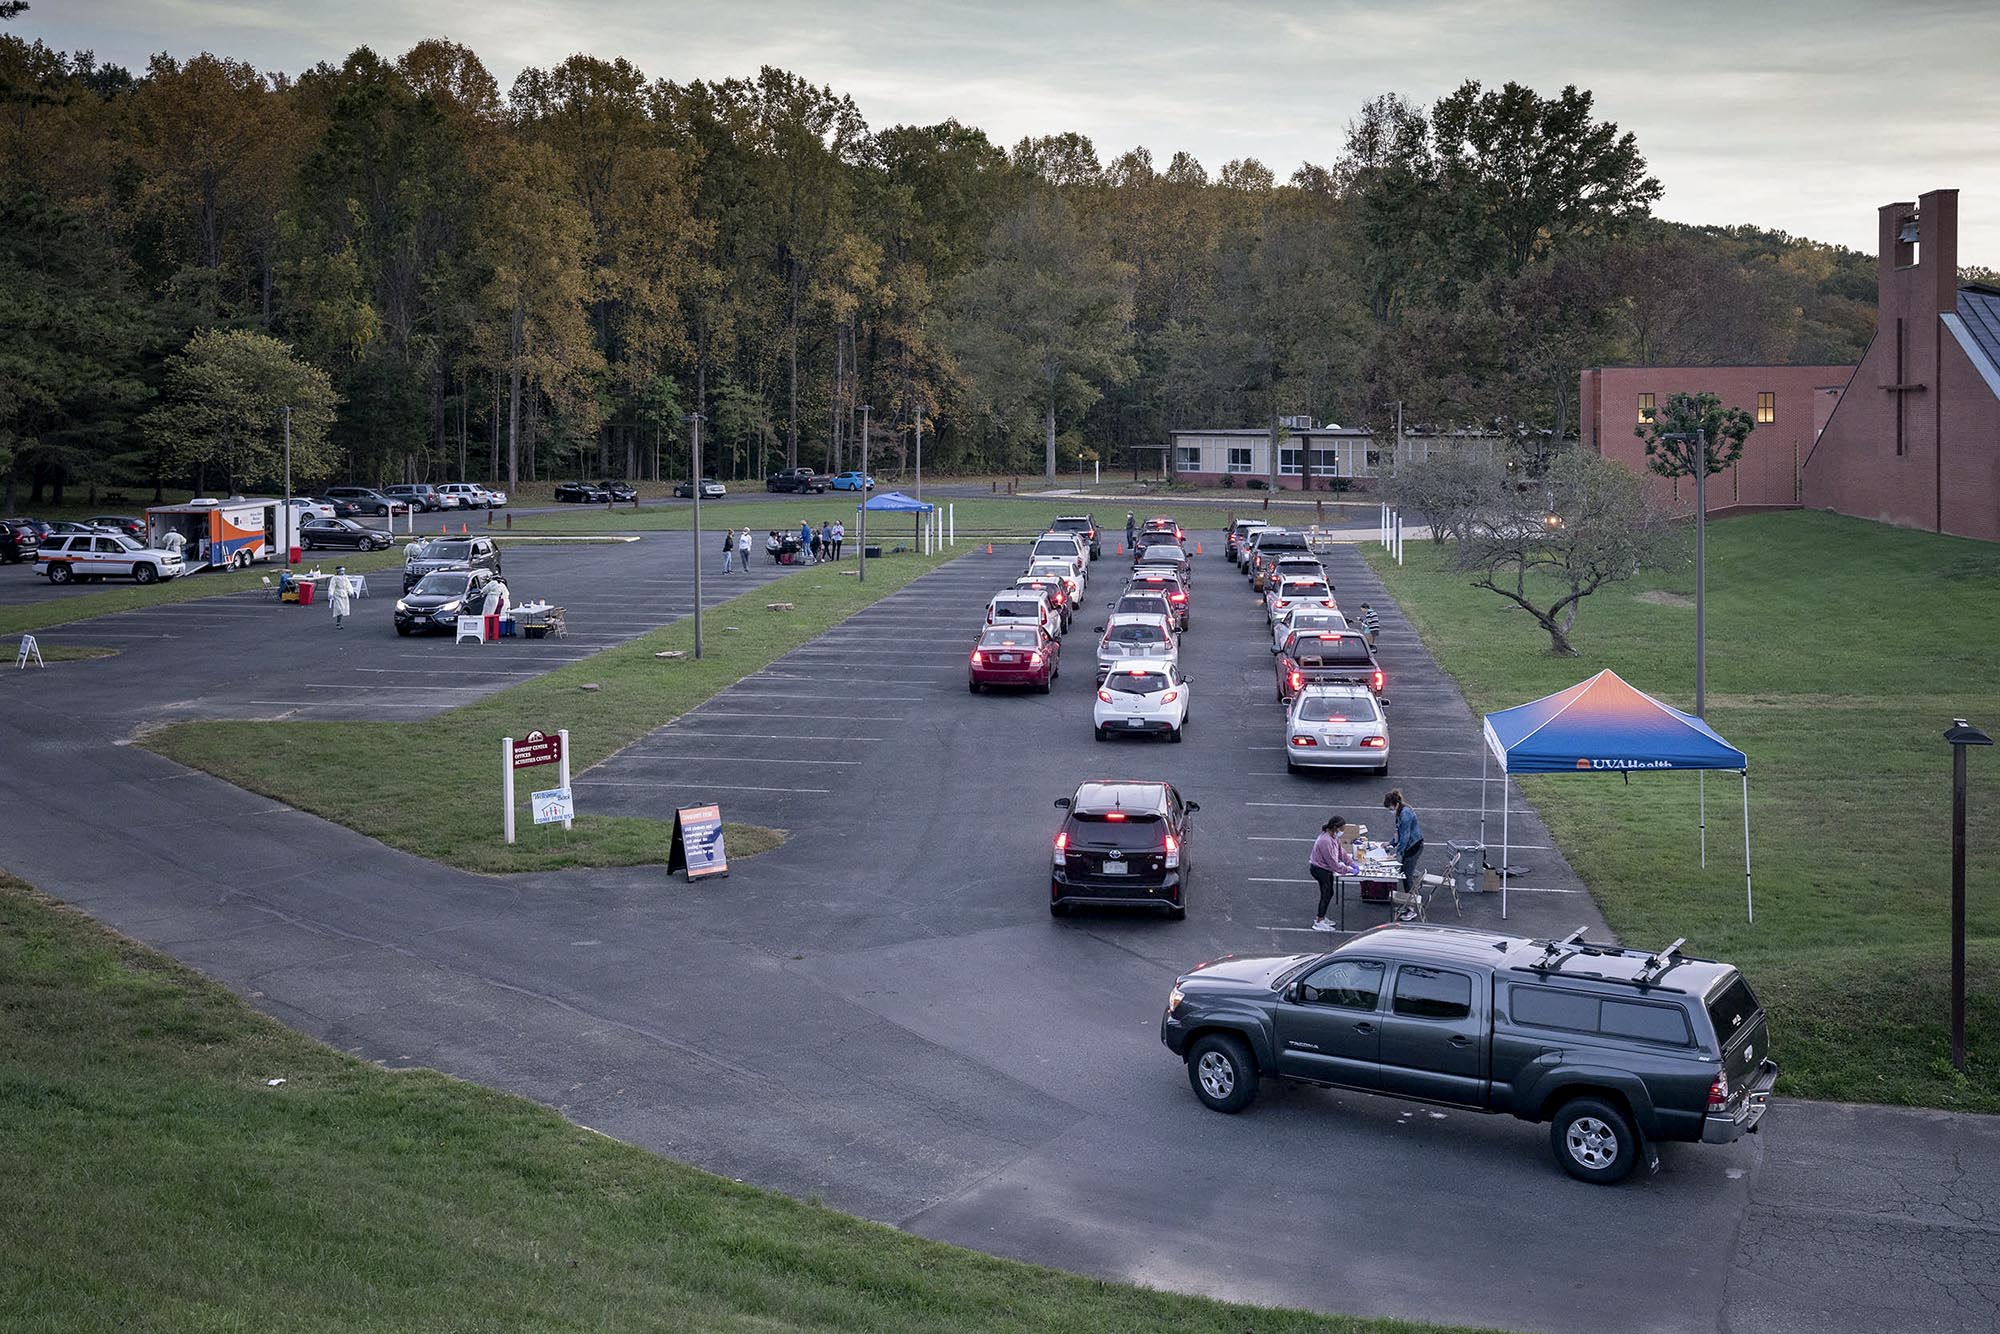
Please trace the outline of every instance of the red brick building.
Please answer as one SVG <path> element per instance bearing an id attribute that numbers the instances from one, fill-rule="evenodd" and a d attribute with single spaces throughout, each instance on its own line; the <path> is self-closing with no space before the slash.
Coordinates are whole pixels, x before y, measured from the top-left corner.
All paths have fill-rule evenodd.
<path id="1" fill-rule="evenodd" d="M 2000 288 L 1960 283 L 1957 276 L 1957 190 L 1939 190 L 1879 209 L 1878 330 L 1845 392 L 1838 397 L 1802 467 L 1802 503 L 1902 526 L 2000 541 Z"/>
<path id="2" fill-rule="evenodd" d="M 1676 393 L 1714 392 L 1725 406 L 1741 407 L 1755 422 L 1738 463 L 1708 479 L 1707 500 L 1710 513 L 1741 507 L 1793 507 L 1801 503 L 1801 469 L 1828 411 L 1826 402 L 1836 400 L 1855 368 L 1849 364 L 1808 366 L 1672 366 L 1591 368 L 1581 373 L 1579 443 L 1649 478 L 1649 486 L 1659 498 L 1692 503 L 1692 479 L 1668 480 L 1648 471 L 1643 442 L 1634 433 L 1637 426 Z"/>

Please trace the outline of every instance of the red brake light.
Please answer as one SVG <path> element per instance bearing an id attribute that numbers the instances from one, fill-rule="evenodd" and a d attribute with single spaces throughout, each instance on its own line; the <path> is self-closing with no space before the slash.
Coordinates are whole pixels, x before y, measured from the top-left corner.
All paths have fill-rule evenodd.
<path id="1" fill-rule="evenodd" d="M 971 659 L 972 665 L 981 665 L 983 661 L 981 652 L 977 649 L 972 652 Z"/>
<path id="2" fill-rule="evenodd" d="M 1718 1074 L 1711 1084 L 1707 1100 L 1707 1111 L 1712 1114 L 1726 1110 L 1730 1095 L 1730 1091 L 1726 1072 Z"/>
<path id="3" fill-rule="evenodd" d="M 1386 738 L 1381 736 L 1370 736 L 1362 739 L 1360 744 L 1362 748 L 1386 748 Z"/>
<path id="4" fill-rule="evenodd" d="M 1384 687 L 1384 675 L 1379 669 L 1372 674 L 1371 683 L 1372 689 L 1379 691 Z"/>
<path id="5" fill-rule="evenodd" d="M 1043 659 L 1043 654 L 1038 648 L 1030 653 L 1029 658 L 1030 665 L 1039 665 Z"/>
<path id="6" fill-rule="evenodd" d="M 1058 833 L 1056 837 L 1054 846 L 1057 853 L 1061 853 L 1066 849 L 1067 839 L 1067 831 L 1065 830 Z"/>
<path id="7" fill-rule="evenodd" d="M 1097 690 L 1097 697 L 1101 702 L 1109 703 L 1113 702 L 1110 693 L 1104 689 Z"/>
<path id="8" fill-rule="evenodd" d="M 1171 855 L 1179 851 L 1179 845 L 1178 841 L 1170 832 L 1164 835 L 1164 843 L 1163 847 L 1164 851 Z"/>
<path id="9" fill-rule="evenodd" d="M 1316 746 L 1317 742 L 1315 738 L 1309 735 L 1299 734 L 1291 737 L 1291 743 L 1296 746 L 1305 747 Z"/>
<path id="10" fill-rule="evenodd" d="M 1176 592 L 1170 595 L 1170 600 L 1177 603 L 1187 601 L 1187 596 L 1185 592 Z"/>
<path id="11" fill-rule="evenodd" d="M 1162 698 L 1162 703 L 1170 703 L 1175 702 L 1178 698 L 1178 690 L 1169 690 Z"/>
<path id="12" fill-rule="evenodd" d="M 1115 822 L 1121 822 L 1127 819 L 1126 814 L 1121 811 L 1113 811 L 1106 814 L 1104 818 L 1108 821 Z"/>

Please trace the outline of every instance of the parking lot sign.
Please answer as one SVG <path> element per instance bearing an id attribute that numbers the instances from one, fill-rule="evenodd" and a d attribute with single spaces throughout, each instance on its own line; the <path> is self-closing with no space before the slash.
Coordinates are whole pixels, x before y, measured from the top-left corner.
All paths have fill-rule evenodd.
<path id="1" fill-rule="evenodd" d="M 568 795 L 571 789 L 568 730 L 560 729 L 551 734 L 535 729 L 519 740 L 512 737 L 501 737 L 502 771 L 503 842 L 510 845 L 515 842 L 516 797 L 515 774 L 517 770 L 551 764 L 558 765 L 557 787 L 533 795 L 532 808 L 536 824 L 560 822 L 567 829 L 572 828 L 573 808 Z M 563 793 L 565 809 L 563 814 L 544 820 L 542 810 L 542 798 L 550 793 Z"/>
<path id="2" fill-rule="evenodd" d="M 515 769 L 520 769 L 561 762 L 563 758 L 563 747 L 562 734 L 547 734 L 537 730 L 512 743 L 512 764 Z"/>

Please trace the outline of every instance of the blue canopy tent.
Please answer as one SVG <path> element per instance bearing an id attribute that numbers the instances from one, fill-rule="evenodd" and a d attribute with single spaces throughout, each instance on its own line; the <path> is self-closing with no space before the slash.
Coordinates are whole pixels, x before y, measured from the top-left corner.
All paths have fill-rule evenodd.
<path id="1" fill-rule="evenodd" d="M 1608 669 L 1565 690 L 1530 703 L 1487 714 L 1484 719 L 1485 757 L 1498 762 L 1504 774 L 1693 770 L 1702 775 L 1700 806 L 1701 854 L 1705 866 L 1705 773 L 1710 770 L 1737 771 L 1742 777 L 1747 915 L 1754 922 L 1747 796 L 1747 758 L 1700 719 L 1642 693 Z M 1506 918 L 1510 806 L 1503 796 L 1502 913 Z M 1485 781 L 1482 781 L 1481 842 L 1485 835 Z"/>
<path id="2" fill-rule="evenodd" d="M 863 504 L 856 506 L 858 510 L 877 512 L 908 513 L 914 516 L 920 516 L 932 513 L 937 508 L 933 504 L 915 499 L 901 492 L 892 491 L 871 496 Z M 913 540 L 922 546 L 922 517 L 916 517 L 914 521 L 917 526 L 913 531 Z"/>

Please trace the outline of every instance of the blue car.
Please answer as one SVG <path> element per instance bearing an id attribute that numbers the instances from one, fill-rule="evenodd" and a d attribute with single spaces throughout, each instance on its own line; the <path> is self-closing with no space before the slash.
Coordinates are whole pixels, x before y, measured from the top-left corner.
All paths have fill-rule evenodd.
<path id="1" fill-rule="evenodd" d="M 829 486 L 835 490 L 848 490 L 857 491 L 875 489 L 875 483 L 872 476 L 867 476 L 857 471 L 847 471 L 835 475 L 829 479 Z"/>

